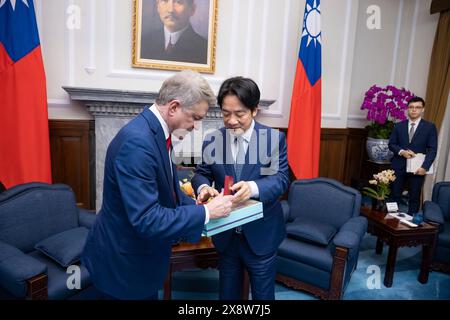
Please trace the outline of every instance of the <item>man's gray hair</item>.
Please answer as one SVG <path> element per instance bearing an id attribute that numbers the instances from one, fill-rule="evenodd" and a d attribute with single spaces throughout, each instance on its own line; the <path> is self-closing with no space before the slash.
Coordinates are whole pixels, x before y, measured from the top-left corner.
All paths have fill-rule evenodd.
<path id="1" fill-rule="evenodd" d="M 164 81 L 159 93 L 156 103 L 159 105 L 164 105 L 173 100 L 179 100 L 182 108 L 189 108 L 205 100 L 211 108 L 216 105 L 216 98 L 211 88 L 206 80 L 197 72 L 189 70 L 184 70 L 172 76 Z"/>

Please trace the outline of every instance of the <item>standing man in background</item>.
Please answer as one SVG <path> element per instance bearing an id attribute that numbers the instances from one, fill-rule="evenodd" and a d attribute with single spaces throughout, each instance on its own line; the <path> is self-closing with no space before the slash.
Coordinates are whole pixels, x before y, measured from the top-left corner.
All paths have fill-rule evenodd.
<path id="1" fill-rule="evenodd" d="M 230 215 L 232 196 L 220 195 L 206 205 L 195 205 L 195 202 L 180 191 L 176 169 L 171 160 L 171 133 L 182 135 L 196 127 L 196 123 L 205 116 L 209 107 L 215 105 L 214 95 L 208 83 L 197 73 L 190 71 L 182 71 L 164 81 L 155 104 L 150 107 L 145 107 L 144 111 L 121 129 L 110 143 L 106 154 L 103 195 L 103 203 L 94 225 L 91 229 L 82 256 L 82 262 L 88 270 L 95 287 L 107 297 L 115 299 L 157 299 L 157 292 L 162 286 L 167 274 L 172 244 L 176 241 L 198 242 L 205 224 L 210 220 Z"/>
<path id="2" fill-rule="evenodd" d="M 223 187 L 225 175 L 233 176 L 235 183 L 231 188 L 234 193 L 235 203 L 243 202 L 251 198 L 263 201 L 263 218 L 213 236 L 213 242 L 219 254 L 220 298 L 227 300 L 241 299 L 244 270 L 248 272 L 251 286 L 252 298 L 256 300 L 274 300 L 277 250 L 286 233 L 281 205 L 278 199 L 287 190 L 289 181 L 285 135 L 277 130 L 264 126 L 253 119 L 257 115 L 260 96 L 259 88 L 253 80 L 241 77 L 235 77 L 227 80 L 221 85 L 218 96 L 218 104 L 221 109 L 225 126 L 215 133 L 213 140 L 205 142 L 203 146 L 203 162 L 197 166 L 192 182 L 194 188 L 197 192 L 199 201 L 204 201 L 218 193 Z M 214 150 L 213 161 L 207 157 L 208 150 Z M 214 181 L 215 188 L 211 187 Z"/>
<path id="3" fill-rule="evenodd" d="M 420 197 L 425 175 L 435 159 L 437 152 L 437 131 L 436 126 L 432 123 L 422 119 L 425 106 L 425 101 L 419 97 L 413 97 L 408 103 L 408 119 L 396 124 L 389 140 L 389 148 L 394 154 L 392 161 L 392 168 L 395 172 L 396 179 L 392 184 L 392 199 L 399 204 L 406 182 L 409 187 L 409 196 L 408 213 L 413 214 L 418 212 L 420 208 Z M 414 173 L 407 173 L 407 160 L 416 156 L 416 153 L 422 153 L 426 155 L 421 167 Z"/>

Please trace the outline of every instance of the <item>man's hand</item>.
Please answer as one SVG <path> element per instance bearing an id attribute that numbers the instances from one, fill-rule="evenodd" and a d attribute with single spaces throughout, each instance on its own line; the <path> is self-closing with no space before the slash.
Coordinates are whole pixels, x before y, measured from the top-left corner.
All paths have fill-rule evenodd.
<path id="1" fill-rule="evenodd" d="M 420 167 L 421 168 L 418 168 L 414 174 L 417 175 L 424 175 L 426 174 L 426 170 L 424 168 Z"/>
<path id="2" fill-rule="evenodd" d="M 232 205 L 233 203 L 234 196 L 230 195 L 224 196 L 222 191 L 221 193 L 216 196 L 213 200 L 206 204 L 208 208 L 209 214 L 209 218 L 211 219 L 215 219 L 219 218 L 226 217 L 230 214 Z"/>
<path id="3" fill-rule="evenodd" d="M 414 157 L 415 157 L 415 153 L 413 151 L 409 150 L 402 150 L 400 153 L 400 155 L 407 159 Z"/>
<path id="4" fill-rule="evenodd" d="M 230 188 L 234 193 L 235 200 L 234 201 L 235 203 L 239 203 L 248 200 L 251 196 L 251 188 L 249 183 L 245 181 L 241 181 L 235 184 Z"/>
<path id="5" fill-rule="evenodd" d="M 201 189 L 199 194 L 197 198 L 197 203 L 199 203 L 206 202 L 209 198 L 214 197 L 215 197 L 220 194 L 219 193 L 215 188 L 208 186 L 206 186 Z"/>

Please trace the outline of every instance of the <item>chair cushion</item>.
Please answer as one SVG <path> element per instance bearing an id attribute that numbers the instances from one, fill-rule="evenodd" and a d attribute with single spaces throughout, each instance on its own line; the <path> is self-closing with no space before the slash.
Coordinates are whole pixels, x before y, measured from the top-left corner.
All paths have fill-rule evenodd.
<path id="1" fill-rule="evenodd" d="M 307 241 L 326 246 L 332 238 L 336 233 L 337 229 L 331 225 L 326 224 L 322 223 L 316 223 L 312 221 L 305 221 L 301 218 L 296 218 L 293 222 L 286 225 L 287 234 L 291 237 L 303 241 Z"/>
<path id="2" fill-rule="evenodd" d="M 84 227 L 77 227 L 51 236 L 39 242 L 35 245 L 35 249 L 46 255 L 55 261 L 63 267 L 67 267 L 72 264 L 80 260 L 81 253 L 82 253 L 89 230 Z"/>

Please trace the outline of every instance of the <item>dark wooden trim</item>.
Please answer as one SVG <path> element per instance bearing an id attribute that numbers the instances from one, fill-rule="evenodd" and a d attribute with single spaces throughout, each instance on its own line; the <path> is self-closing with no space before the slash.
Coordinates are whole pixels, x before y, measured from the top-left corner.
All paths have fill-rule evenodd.
<path id="1" fill-rule="evenodd" d="M 341 300 L 343 292 L 343 287 L 344 275 L 347 258 L 348 252 L 347 248 L 340 247 L 336 247 L 334 256 L 330 284 L 330 288 L 328 294 L 328 299 L 333 300 Z"/>
<path id="2" fill-rule="evenodd" d="M 439 13 L 445 11 L 450 10 L 450 1 L 446 0 L 433 0 L 430 7 L 430 14 Z"/>
<path id="3" fill-rule="evenodd" d="M 442 262 L 434 261 L 433 260 L 431 268 L 436 271 L 447 273 L 450 273 L 450 265 Z"/>
<path id="4" fill-rule="evenodd" d="M 94 120 L 49 120 L 50 142 L 52 166 L 52 177 L 53 183 L 63 183 L 69 185 L 73 190 L 76 196 L 77 204 L 81 208 L 91 209 L 95 209 L 95 169 Z"/>
<path id="5" fill-rule="evenodd" d="M 44 300 L 48 299 L 48 294 L 47 285 L 48 279 L 46 274 L 40 274 L 31 278 L 26 281 L 27 285 L 27 293 L 26 297 L 27 299 L 36 300 Z"/>
<path id="6" fill-rule="evenodd" d="M 308 292 L 320 298 L 321 299 L 327 299 L 328 295 L 327 291 L 326 291 L 322 289 L 303 282 L 286 276 L 281 274 L 277 274 L 276 277 L 276 281 L 280 282 L 287 286 L 288 287 L 298 290 L 300 290 Z"/>

